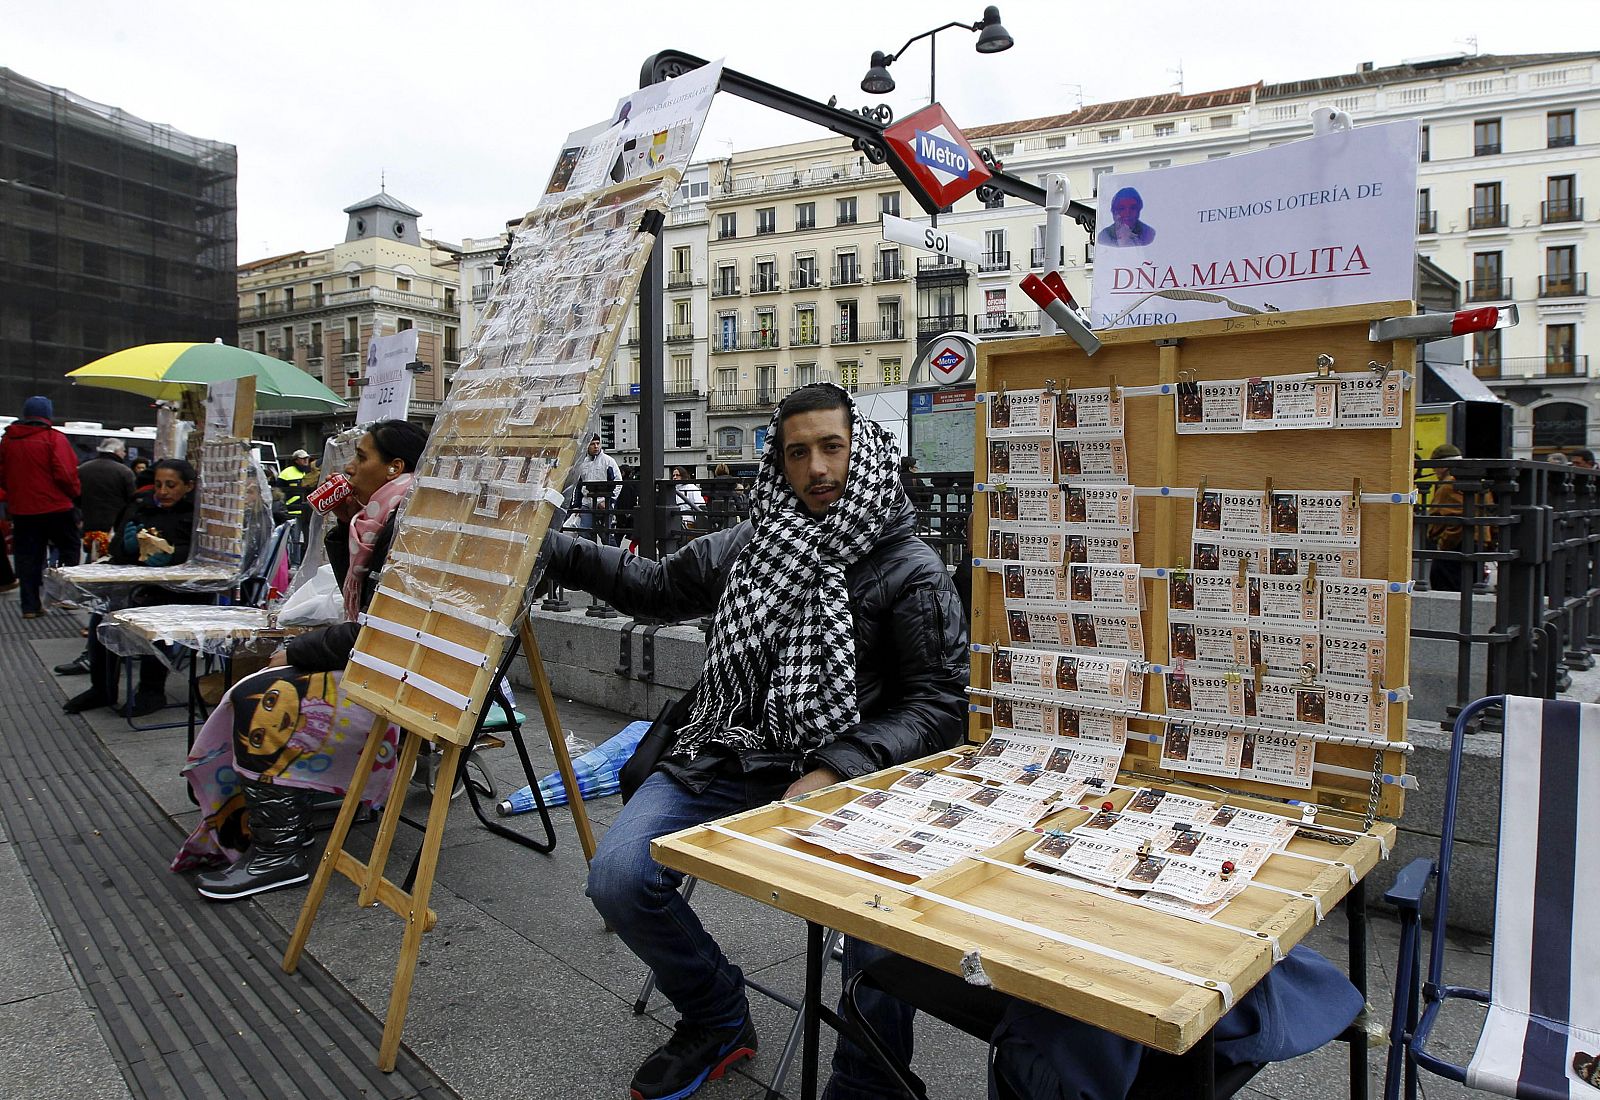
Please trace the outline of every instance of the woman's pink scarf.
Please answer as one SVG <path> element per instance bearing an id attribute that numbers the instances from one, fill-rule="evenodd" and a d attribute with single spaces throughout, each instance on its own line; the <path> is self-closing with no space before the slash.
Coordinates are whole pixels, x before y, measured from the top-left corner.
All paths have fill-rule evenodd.
<path id="1" fill-rule="evenodd" d="M 370 569 L 374 543 L 407 494 L 413 479 L 409 472 L 396 477 L 378 489 L 364 507 L 358 511 L 349 524 L 349 568 L 342 587 L 346 621 L 356 621 L 362 609 L 361 596 L 364 581 Z"/>

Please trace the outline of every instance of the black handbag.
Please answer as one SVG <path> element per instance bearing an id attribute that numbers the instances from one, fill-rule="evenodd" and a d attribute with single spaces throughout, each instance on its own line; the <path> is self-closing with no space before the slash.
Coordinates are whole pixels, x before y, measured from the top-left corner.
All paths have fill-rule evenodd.
<path id="1" fill-rule="evenodd" d="M 661 761 L 672 749 L 677 739 L 678 731 L 688 719 L 699 685 L 677 700 L 666 703 L 628 760 L 619 771 L 620 790 L 625 804 L 655 770 Z"/>

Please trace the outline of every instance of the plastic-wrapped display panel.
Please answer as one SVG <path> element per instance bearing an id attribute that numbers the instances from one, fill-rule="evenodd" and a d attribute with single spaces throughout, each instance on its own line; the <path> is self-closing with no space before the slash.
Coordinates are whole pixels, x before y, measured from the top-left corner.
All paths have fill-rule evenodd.
<path id="1" fill-rule="evenodd" d="M 520 614 L 540 548 L 604 384 L 606 371 L 655 237 L 640 226 L 658 221 L 681 177 L 675 168 L 534 211 L 514 234 L 509 262 L 431 435 L 343 684 L 353 701 L 431 739 L 468 742 L 491 679 Z"/>

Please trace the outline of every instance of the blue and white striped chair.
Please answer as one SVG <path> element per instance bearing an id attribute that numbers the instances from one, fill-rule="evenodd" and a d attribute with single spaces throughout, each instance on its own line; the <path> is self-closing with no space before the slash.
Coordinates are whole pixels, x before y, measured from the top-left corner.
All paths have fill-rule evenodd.
<path id="1" fill-rule="evenodd" d="M 1600 705 L 1513 697 L 1480 698 L 1464 709 L 1454 726 L 1439 859 L 1419 859 L 1403 870 L 1386 897 L 1399 908 L 1403 922 L 1385 1100 L 1416 1096 L 1418 1067 L 1488 1092 L 1531 1100 L 1600 1100 L 1600 810 Z M 1487 991 L 1450 986 L 1444 973 L 1444 941 L 1460 777 L 1464 730 L 1480 711 L 1504 704 L 1499 838 L 1491 988 Z M 1429 1035 L 1444 1003 L 1454 997 L 1490 1006 L 1476 1048 L 1466 1065 L 1456 1065 L 1426 1051 Z M 1420 916 L 1428 879 L 1437 880 L 1426 982 L 1419 987 L 1422 969 Z M 1488 805 L 1465 807 L 1467 813 L 1495 812 Z"/>

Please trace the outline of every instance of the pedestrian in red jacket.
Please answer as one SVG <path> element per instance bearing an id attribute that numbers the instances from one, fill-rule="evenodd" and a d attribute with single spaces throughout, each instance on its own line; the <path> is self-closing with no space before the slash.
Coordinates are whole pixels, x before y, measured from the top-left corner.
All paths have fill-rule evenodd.
<path id="1" fill-rule="evenodd" d="M 67 437 L 53 427 L 53 404 L 47 396 L 33 396 L 24 403 L 22 418 L 9 425 L 0 439 L 0 480 L 13 526 L 15 569 L 21 585 L 20 598 L 23 619 L 42 616 L 41 591 L 47 547 L 54 545 L 62 565 L 77 565 L 81 539 L 74 507 L 81 493 L 76 453 Z"/>

